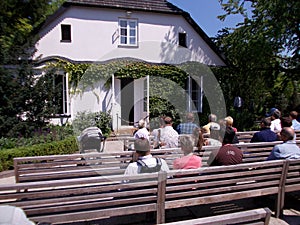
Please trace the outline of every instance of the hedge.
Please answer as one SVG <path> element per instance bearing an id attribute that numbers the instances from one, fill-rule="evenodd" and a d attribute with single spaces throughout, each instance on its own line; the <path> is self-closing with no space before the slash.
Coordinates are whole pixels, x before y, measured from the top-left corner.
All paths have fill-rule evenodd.
<path id="1" fill-rule="evenodd" d="M 48 155 L 70 154 L 77 152 L 79 149 L 77 142 L 75 137 L 70 137 L 63 140 L 49 143 L 23 147 L 19 148 L 7 149 L 0 150 L 0 172 L 6 170 L 14 169 L 13 168 L 13 159 L 17 157 L 39 156 Z"/>

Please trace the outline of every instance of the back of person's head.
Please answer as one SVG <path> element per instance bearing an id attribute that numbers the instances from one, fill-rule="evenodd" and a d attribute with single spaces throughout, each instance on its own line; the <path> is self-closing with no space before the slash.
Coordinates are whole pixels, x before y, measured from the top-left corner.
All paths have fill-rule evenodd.
<path id="1" fill-rule="evenodd" d="M 290 114 L 289 114 L 292 119 L 297 119 L 298 115 L 297 111 L 291 111 Z"/>
<path id="2" fill-rule="evenodd" d="M 271 124 L 271 120 L 268 116 L 267 118 L 263 118 L 261 121 L 261 125 L 262 124 L 264 128 L 270 128 Z"/>
<path id="3" fill-rule="evenodd" d="M 274 111 L 272 115 L 275 119 L 279 119 L 281 116 L 281 112 L 277 109 L 275 110 Z"/>
<path id="4" fill-rule="evenodd" d="M 281 126 L 284 127 L 291 127 L 292 125 L 292 119 L 289 117 L 283 117 L 279 120 L 281 120 Z"/>
<path id="5" fill-rule="evenodd" d="M 194 142 L 194 141 L 191 135 L 182 135 L 179 140 L 180 140 L 181 149 L 186 153 L 190 153 L 193 152 Z"/>
<path id="6" fill-rule="evenodd" d="M 138 126 L 139 129 L 143 128 L 147 126 L 147 122 L 143 119 L 141 119 L 140 121 L 139 119 Z"/>
<path id="7" fill-rule="evenodd" d="M 186 116 L 186 121 L 189 122 L 193 122 L 194 121 L 194 117 L 193 113 L 187 113 Z"/>
<path id="8" fill-rule="evenodd" d="M 140 138 L 142 139 L 136 139 L 134 142 L 134 148 L 137 153 L 145 154 L 146 153 L 150 151 L 150 144 L 148 140 L 149 139 Z"/>
<path id="9" fill-rule="evenodd" d="M 292 140 L 294 139 L 294 135 L 295 133 L 293 128 L 289 127 L 283 127 L 280 133 L 281 139 L 284 141 Z"/>
<path id="10" fill-rule="evenodd" d="M 226 123 L 227 126 L 232 126 L 233 124 L 233 118 L 230 116 L 226 116 L 228 117 L 224 117 L 226 118 L 224 119 Z"/>
<path id="11" fill-rule="evenodd" d="M 232 144 L 234 139 L 235 133 L 235 132 L 231 127 L 227 126 L 225 129 L 224 133 L 223 144 Z"/>
<path id="12" fill-rule="evenodd" d="M 195 128 L 194 128 L 193 132 L 194 142 L 194 146 L 198 148 L 198 150 L 201 150 L 204 143 L 203 132 L 202 134 L 201 128 L 197 127 Z"/>
<path id="13" fill-rule="evenodd" d="M 215 114 L 211 114 L 208 116 L 208 120 L 211 122 L 216 122 L 217 120 L 217 116 Z"/>
<path id="14" fill-rule="evenodd" d="M 172 124 L 172 118 L 167 116 L 167 117 L 164 118 L 164 122 L 167 126 L 168 125 Z"/>

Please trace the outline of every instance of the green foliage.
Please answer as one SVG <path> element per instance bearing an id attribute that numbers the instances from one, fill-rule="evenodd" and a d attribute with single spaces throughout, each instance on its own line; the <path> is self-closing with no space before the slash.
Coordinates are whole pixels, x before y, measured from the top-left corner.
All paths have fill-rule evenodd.
<path id="1" fill-rule="evenodd" d="M 299 12 L 300 8 L 300 2 L 292 0 L 282 1 L 255 0 L 251 2 L 252 11 L 250 12 L 245 10 L 246 0 L 220 0 L 224 9 L 226 14 L 220 17 L 223 19 L 232 14 L 240 14 L 244 16 L 244 22 L 239 24 L 235 29 L 224 29 L 220 31 L 216 43 L 222 49 L 226 56 L 232 64 L 229 69 L 218 69 L 216 73 L 222 87 L 228 106 L 232 105 L 234 96 L 240 95 L 245 101 L 245 109 L 251 113 L 259 116 L 264 115 L 268 108 L 276 106 L 283 111 L 294 109 L 299 103 L 299 59 L 300 39 L 299 26 L 300 16 Z"/>
<path id="2" fill-rule="evenodd" d="M 79 150 L 78 145 L 76 139 L 72 136 L 62 141 L 54 142 L 43 144 L 36 145 L 17 148 L 0 150 L 0 171 L 11 169 L 13 169 L 13 158 L 20 157 L 37 156 L 50 155 L 67 154 L 71 154 L 76 152 Z"/>
<path id="3" fill-rule="evenodd" d="M 35 50 L 34 44 L 37 38 L 37 31 L 39 27 L 44 21 L 47 15 L 49 15 L 63 2 L 60 0 L 28 0 L 24 1 L 14 0 L 0 1 L 0 66 L 0 102 L 1 106 L 0 111 L 0 137 L 17 137 L 21 136 L 28 137 L 32 136 L 35 130 L 40 127 L 44 127 L 47 122 L 47 117 L 53 113 L 59 105 L 55 101 L 55 86 L 53 89 L 53 77 L 45 76 L 41 80 L 37 81 L 34 75 L 33 66 L 31 60 Z"/>
<path id="4" fill-rule="evenodd" d="M 73 130 L 72 126 L 69 125 L 65 126 L 59 126 L 49 125 L 49 126 L 42 128 L 37 128 L 33 133 L 32 137 L 28 138 L 23 137 L 11 138 L 3 138 L 5 137 L 0 138 L 0 150 L 5 149 L 16 148 L 24 146 L 28 146 L 56 141 L 64 140 L 66 138 L 73 136 Z"/>
<path id="5" fill-rule="evenodd" d="M 0 55 L 0 63 L 1 65 L 9 63 L 13 64 L 18 63 L 20 57 L 21 58 L 27 60 L 30 55 L 35 51 L 33 47 L 36 39 L 36 31 L 39 27 L 45 20 L 47 16 L 51 14 L 59 7 L 62 2 L 61 0 L 28 0 L 24 1 L 16 0 L 11 0 L 7 1 L 0 1 L 0 46 L 1 50 Z"/>
<path id="6" fill-rule="evenodd" d="M 72 123 L 72 125 L 74 129 L 74 132 L 78 137 L 82 131 L 87 128 L 90 127 L 96 126 L 101 129 L 102 132 L 104 136 L 109 136 L 111 132 L 111 124 L 112 120 L 110 115 L 109 112 L 92 112 L 85 111 L 81 112 L 78 112 L 75 118 Z"/>

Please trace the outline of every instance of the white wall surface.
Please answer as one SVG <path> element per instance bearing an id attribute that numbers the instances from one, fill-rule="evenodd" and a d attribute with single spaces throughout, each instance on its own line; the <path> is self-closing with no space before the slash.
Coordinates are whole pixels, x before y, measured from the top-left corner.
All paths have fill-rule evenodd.
<path id="1" fill-rule="evenodd" d="M 209 65 L 225 65 L 219 58 L 210 48 L 183 17 L 178 15 L 166 15 L 158 13 L 138 12 L 133 11 L 130 18 L 138 20 L 138 39 L 139 43 L 138 47 L 122 47 L 118 46 L 119 42 L 118 33 L 118 22 L 119 18 L 126 18 L 126 12 L 122 10 L 70 7 L 61 15 L 42 30 L 40 39 L 37 45 L 37 50 L 36 57 L 40 56 L 43 57 L 59 56 L 78 61 L 96 61 L 108 59 L 112 56 L 116 55 L 111 53 L 117 51 L 118 57 L 130 57 L 155 62 L 171 62 L 175 59 L 170 60 L 173 51 L 178 49 L 181 51 L 187 51 L 190 55 L 184 59 L 188 58 Z M 70 43 L 60 41 L 61 37 L 61 24 L 70 24 L 72 40 Z M 187 39 L 188 49 L 180 47 L 178 47 L 178 32 L 187 32 Z M 151 43 L 150 49 L 145 47 L 146 43 Z"/>

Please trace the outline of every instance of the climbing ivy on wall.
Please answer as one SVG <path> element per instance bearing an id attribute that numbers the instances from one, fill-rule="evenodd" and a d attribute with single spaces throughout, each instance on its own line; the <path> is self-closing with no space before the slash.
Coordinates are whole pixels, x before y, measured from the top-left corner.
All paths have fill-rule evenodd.
<path id="1" fill-rule="evenodd" d="M 172 116 L 177 121 L 179 121 L 179 113 L 184 113 L 182 108 L 178 113 L 178 109 L 169 101 L 171 96 L 176 99 L 176 94 L 180 99 L 186 93 L 184 93 L 187 77 L 187 72 L 185 72 L 184 67 L 164 64 L 154 64 L 129 60 L 125 60 L 111 61 L 104 64 L 96 63 L 92 64 L 86 63 L 74 63 L 62 60 L 59 60 L 55 63 L 48 64 L 49 66 L 54 67 L 69 74 L 69 81 L 73 91 L 73 93 L 78 92 L 82 93 L 88 88 L 94 88 L 100 81 L 105 82 L 105 87 L 108 89 L 111 85 L 111 78 L 113 74 L 117 78 L 130 78 L 137 79 L 149 76 L 151 85 L 150 92 L 150 118 L 156 118 L 162 115 Z M 153 81 L 155 77 L 157 81 Z"/>
<path id="2" fill-rule="evenodd" d="M 88 87 L 94 87 L 94 84 L 106 79 L 108 87 L 110 86 L 112 73 L 117 78 L 130 78 L 137 79 L 148 76 L 157 76 L 172 80 L 174 82 L 184 88 L 187 76 L 187 73 L 178 67 L 171 65 L 159 64 L 153 64 L 142 62 L 136 62 L 128 60 L 124 60 L 112 61 L 105 64 L 93 63 L 95 64 L 85 63 L 74 63 L 67 61 L 59 59 L 57 62 L 48 64 L 48 67 L 54 67 L 63 71 L 69 74 L 69 81 L 72 88 L 77 89 L 81 89 L 82 92 Z"/>

